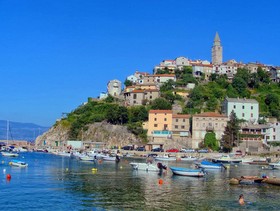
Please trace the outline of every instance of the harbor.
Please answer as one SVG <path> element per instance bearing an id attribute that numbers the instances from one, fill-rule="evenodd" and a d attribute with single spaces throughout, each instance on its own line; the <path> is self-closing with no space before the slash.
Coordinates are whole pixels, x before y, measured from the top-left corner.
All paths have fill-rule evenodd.
<path id="1" fill-rule="evenodd" d="M 247 203 L 244 209 L 253 210 L 279 210 L 280 202 L 276 199 L 280 197 L 280 186 L 264 183 L 231 185 L 229 182 L 231 178 L 239 178 L 243 176 L 266 176 L 270 178 L 280 178 L 280 170 L 268 170 L 260 165 L 253 165 L 240 163 L 228 165 L 226 169 L 206 169 L 205 177 L 190 177 L 173 175 L 170 166 L 181 168 L 194 168 L 194 161 L 161 161 L 168 169 L 161 172 L 155 171 L 145 171 L 134 169 L 129 163 L 145 163 L 147 159 L 140 156 L 122 157 L 119 162 L 105 161 L 84 161 L 71 157 L 42 152 L 23 152 L 16 158 L 29 164 L 25 168 L 8 165 L 13 158 L 1 156 L 2 162 L 0 168 L 2 176 L 1 185 L 1 209 L 6 210 L 17 210 L 22 209 L 29 210 L 145 210 L 240 210 L 238 195 L 243 194 Z"/>

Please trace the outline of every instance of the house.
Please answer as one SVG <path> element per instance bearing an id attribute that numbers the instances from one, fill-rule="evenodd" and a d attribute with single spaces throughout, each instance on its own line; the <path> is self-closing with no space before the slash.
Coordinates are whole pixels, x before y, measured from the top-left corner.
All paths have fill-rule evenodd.
<path id="1" fill-rule="evenodd" d="M 272 127 L 271 125 L 267 125 L 263 124 L 257 125 L 250 124 L 246 124 L 242 126 L 241 126 L 238 143 L 239 144 L 239 148 L 247 152 L 261 152 L 266 148 L 270 148 L 267 144 L 267 138 L 270 138 L 268 134 Z"/>
<path id="2" fill-rule="evenodd" d="M 222 109 L 223 113 L 229 117 L 232 111 L 234 111 L 238 119 L 242 119 L 252 124 L 257 124 L 259 117 L 259 103 L 255 99 L 237 98 L 226 98 L 223 103 L 222 105 Z"/>
<path id="3" fill-rule="evenodd" d="M 206 113 L 197 114 L 193 115 L 192 122 L 192 148 L 199 148 L 199 144 L 204 141 L 204 138 L 207 132 L 214 132 L 216 135 L 216 139 L 220 140 L 221 139 L 223 134 L 224 134 L 225 128 L 227 124 L 228 118 L 227 116 L 218 113 L 212 112 L 204 112 Z"/>
<path id="4" fill-rule="evenodd" d="M 159 90 L 155 89 L 145 89 L 147 90 L 139 89 L 135 89 L 133 90 L 128 92 L 124 92 L 124 98 L 127 106 L 144 105 L 151 101 L 152 101 L 159 97 Z"/>
<path id="5" fill-rule="evenodd" d="M 154 142 L 161 142 L 166 139 L 171 138 L 172 132 L 171 133 L 172 127 L 172 122 L 173 118 L 172 117 L 173 115 L 172 110 L 151 110 L 149 111 L 148 126 L 148 134 L 147 134 L 150 140 L 151 140 Z"/>
<path id="6" fill-rule="evenodd" d="M 191 146 L 191 141 L 190 136 L 191 138 L 190 127 L 190 115 L 180 114 L 173 114 L 172 119 L 172 140 L 175 141 L 183 143 L 186 146 Z"/>

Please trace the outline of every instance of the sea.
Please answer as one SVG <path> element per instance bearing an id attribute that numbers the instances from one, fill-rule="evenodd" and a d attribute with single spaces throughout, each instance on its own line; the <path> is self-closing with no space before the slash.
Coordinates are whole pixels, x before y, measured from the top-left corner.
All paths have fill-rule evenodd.
<path id="1" fill-rule="evenodd" d="M 280 187 L 267 184 L 239 185 L 229 185 L 229 178 L 252 175 L 274 177 L 280 177 L 280 170 L 268 170 L 256 165 L 246 165 L 238 164 L 229 166 L 226 170 L 208 170 L 205 178 L 196 178 L 181 176 L 176 176 L 169 170 L 163 173 L 141 171 L 133 170 L 129 162 L 145 162 L 145 159 L 123 158 L 117 163 L 111 161 L 93 162 L 80 161 L 74 158 L 58 156 L 50 153 L 27 152 L 21 154 L 17 159 L 29 163 L 28 167 L 24 168 L 10 166 L 9 163 L 12 158 L 0 156 L 1 160 L 0 169 L 1 178 L 0 191 L 0 210 L 11 211 L 28 210 L 43 211 L 98 210 L 176 210 L 267 210 L 280 210 Z M 166 166 L 193 167 L 193 163 L 184 161 L 165 162 Z M 237 202 L 240 194 L 244 195 L 246 204 L 242 206 Z M 9 180 L 7 175 L 12 176 Z"/>

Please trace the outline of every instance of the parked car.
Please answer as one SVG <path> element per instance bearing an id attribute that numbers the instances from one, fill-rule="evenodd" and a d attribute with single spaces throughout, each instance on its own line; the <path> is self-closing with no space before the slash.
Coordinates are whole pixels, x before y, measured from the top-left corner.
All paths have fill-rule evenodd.
<path id="1" fill-rule="evenodd" d="M 194 153 L 197 151 L 194 149 L 185 149 L 183 148 L 179 151 L 186 153 Z"/>
<path id="2" fill-rule="evenodd" d="M 201 149 L 197 151 L 200 153 L 208 153 L 209 152 L 208 149 Z"/>
<path id="3" fill-rule="evenodd" d="M 172 152 L 176 153 L 180 151 L 179 150 L 175 148 L 171 148 L 171 149 L 166 150 L 166 152 Z"/>
<path id="4" fill-rule="evenodd" d="M 146 151 L 145 147 L 139 147 L 135 150 L 138 151 Z"/>
<path id="5" fill-rule="evenodd" d="M 133 146 L 125 146 L 121 148 L 124 150 L 133 150 Z"/>
<path id="6" fill-rule="evenodd" d="M 242 156 L 242 151 L 241 150 L 237 150 L 235 153 L 235 155 L 240 156 Z"/>
<path id="7" fill-rule="evenodd" d="M 159 148 L 155 148 L 150 151 L 154 152 L 164 152 L 164 150 L 163 149 L 158 147 Z"/>

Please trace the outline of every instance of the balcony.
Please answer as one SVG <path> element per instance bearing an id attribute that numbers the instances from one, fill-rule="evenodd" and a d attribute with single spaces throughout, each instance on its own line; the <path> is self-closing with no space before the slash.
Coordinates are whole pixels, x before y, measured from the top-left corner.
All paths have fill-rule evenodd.
<path id="1" fill-rule="evenodd" d="M 172 132 L 170 131 L 165 130 L 159 131 L 160 130 L 156 130 L 152 132 L 152 136 L 155 137 L 163 137 L 170 138 L 172 136 Z"/>
<path id="2" fill-rule="evenodd" d="M 209 130 L 209 132 L 213 132 L 214 131 L 214 127 L 212 126 L 207 126 L 206 129 L 207 133 Z"/>

